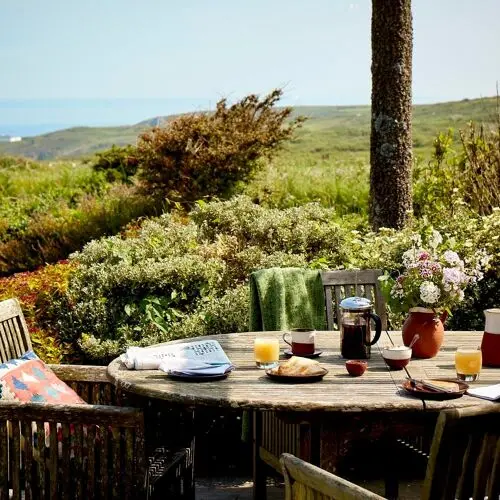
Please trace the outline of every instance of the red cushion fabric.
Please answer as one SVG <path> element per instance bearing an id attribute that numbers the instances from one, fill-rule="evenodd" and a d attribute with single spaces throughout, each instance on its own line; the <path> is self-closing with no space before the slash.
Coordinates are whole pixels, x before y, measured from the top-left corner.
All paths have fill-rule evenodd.
<path id="1" fill-rule="evenodd" d="M 33 351 L 29 351 L 17 359 L 13 359 L 0 364 L 0 378 L 1 392 L 0 399 L 7 400 L 25 402 L 34 402 L 68 404 L 86 404 L 84 400 L 64 382 L 60 380 L 50 368 L 41 360 L 36 355 Z"/>

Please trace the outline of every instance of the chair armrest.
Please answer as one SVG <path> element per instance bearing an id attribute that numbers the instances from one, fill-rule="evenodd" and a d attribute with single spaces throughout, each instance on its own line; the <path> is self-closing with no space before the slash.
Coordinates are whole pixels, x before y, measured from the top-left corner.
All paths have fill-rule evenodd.
<path id="1" fill-rule="evenodd" d="M 102 425 L 118 426 L 129 428 L 134 428 L 143 426 L 143 413 L 140 409 L 125 407 L 119 407 L 103 405 L 70 404 L 26 403 L 1 401 L 0 406 L 0 421 L 10 420 L 31 422 L 36 421 L 73 424 Z"/>
<path id="2" fill-rule="evenodd" d="M 90 404 L 101 405 L 111 405 L 122 406 L 125 399 L 121 390 L 117 390 L 110 380 L 107 375 L 107 367 L 103 366 L 83 365 L 60 365 L 54 364 L 49 366 L 59 378 L 65 382 L 85 401 Z"/>
<path id="3" fill-rule="evenodd" d="M 280 458 L 283 473 L 285 480 L 285 499 L 290 500 L 293 498 L 309 498 L 316 497 L 316 495 L 347 500 L 385 500 L 381 496 L 327 471 L 302 460 L 290 454 L 283 453 Z"/>
<path id="4" fill-rule="evenodd" d="M 66 382 L 86 382 L 111 383 L 111 382 L 107 375 L 107 367 L 103 366 L 85 365 L 54 364 L 47 365 L 47 366 L 49 366 L 60 379 Z"/>

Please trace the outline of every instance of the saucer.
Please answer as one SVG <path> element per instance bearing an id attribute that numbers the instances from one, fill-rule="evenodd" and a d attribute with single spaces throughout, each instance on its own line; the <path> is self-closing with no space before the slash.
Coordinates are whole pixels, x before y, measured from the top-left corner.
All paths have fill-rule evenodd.
<path id="1" fill-rule="evenodd" d="M 200 382 L 221 380 L 226 378 L 230 375 L 230 371 L 222 374 L 194 375 L 187 374 L 180 372 L 173 372 L 167 375 L 170 378 L 174 380 L 194 382 Z"/>
<path id="2" fill-rule="evenodd" d="M 328 373 L 327 369 L 323 368 L 323 373 L 312 375 L 280 375 L 273 373 L 272 369 L 266 370 L 266 375 L 272 379 L 278 382 L 289 383 L 309 383 L 316 382 L 322 380 L 324 376 Z"/>
<path id="3" fill-rule="evenodd" d="M 284 355 L 288 357 L 295 356 L 307 358 L 311 358 L 310 359 L 318 357 L 322 354 L 323 351 L 319 350 L 315 350 L 315 352 L 311 354 L 296 354 L 292 353 L 291 349 L 289 349 L 284 351 Z"/>

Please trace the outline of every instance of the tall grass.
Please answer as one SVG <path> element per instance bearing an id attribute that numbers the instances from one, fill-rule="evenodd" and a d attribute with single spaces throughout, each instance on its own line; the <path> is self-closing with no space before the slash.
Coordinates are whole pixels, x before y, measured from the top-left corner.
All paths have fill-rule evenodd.
<path id="1" fill-rule="evenodd" d="M 75 207 L 85 198 L 89 196 L 101 196 L 107 192 L 109 186 L 105 181 L 103 175 L 95 173 L 90 166 L 79 163 L 58 162 L 44 163 L 38 163 L 24 160 L 10 161 L 4 159 L 0 163 L 0 242 L 15 238 L 18 234 L 25 230 L 33 217 L 50 213 L 58 213 L 68 207 Z"/>
<path id="2" fill-rule="evenodd" d="M 311 201 L 315 201 L 326 207 L 334 207 L 339 215 L 354 213 L 366 214 L 368 205 L 369 181 L 369 168 L 368 155 L 364 153 L 354 154 L 324 153 L 320 151 L 305 153 L 294 153 L 290 151 L 283 153 L 280 157 L 265 167 L 247 187 L 245 192 L 260 204 L 270 207 L 288 207 L 301 205 Z"/>
<path id="3" fill-rule="evenodd" d="M 134 187 L 106 182 L 103 174 L 94 172 L 88 164 L 63 162 L 42 163 L 0 158 L 0 275 L 6 275 L 19 271 L 33 269 L 45 263 L 55 262 L 65 258 L 72 252 L 81 249 L 83 245 L 93 239 L 119 232 L 126 224 L 139 217 L 159 214 L 163 208 L 157 202 L 137 193 Z"/>

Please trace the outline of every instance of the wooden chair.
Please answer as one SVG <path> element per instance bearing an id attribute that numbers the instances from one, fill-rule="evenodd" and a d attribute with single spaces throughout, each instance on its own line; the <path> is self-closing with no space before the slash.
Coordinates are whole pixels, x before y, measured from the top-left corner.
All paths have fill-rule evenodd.
<path id="1" fill-rule="evenodd" d="M 500 495 L 500 406 L 493 405 L 487 408 L 471 408 L 447 410 L 442 412 L 437 421 L 421 497 L 423 500 L 484 499 L 498 499 Z M 361 487 L 288 454 L 283 454 L 280 458 L 285 479 L 286 500 L 301 499 L 340 499 L 344 500 L 367 499 L 380 499 L 381 497 Z"/>
<path id="2" fill-rule="evenodd" d="M 366 297 L 371 300 L 375 307 L 375 311 L 382 321 L 382 329 L 387 329 L 387 313 L 385 300 L 381 292 L 379 278 L 383 272 L 379 270 L 340 270 L 336 271 L 327 271 L 322 273 L 322 279 L 325 291 L 326 313 L 328 330 L 339 330 L 340 312 L 339 305 L 343 298 L 354 296 Z"/>
<path id="3" fill-rule="evenodd" d="M 0 362 L 3 362 L 20 357 L 24 353 L 32 349 L 31 341 L 25 319 L 18 302 L 16 299 L 9 299 L 4 301 L 0 302 Z"/>
<path id="4" fill-rule="evenodd" d="M 89 405 L 60 405 L 40 403 L 25 403 L 0 401 L 0 499 L 39 498 L 69 499 L 78 498 L 118 499 L 155 498 L 160 497 L 194 499 L 193 462 L 192 446 L 171 448 L 157 447 L 173 428 L 169 423 L 147 418 L 154 413 L 155 418 L 167 416 L 167 411 L 160 406 L 143 404 L 143 408 L 123 407 L 126 397 L 108 381 L 106 366 L 49 365 L 53 371 L 85 400 Z M 23 313 L 16 299 L 0 302 L 0 362 L 17 357 L 32 347 Z"/>
<path id="5" fill-rule="evenodd" d="M 309 463 L 298 458 L 290 454 L 285 453 L 281 456 L 280 461 L 285 481 L 285 500 L 341 500 L 384 500 L 382 497 Z"/>
<path id="6" fill-rule="evenodd" d="M 260 498 L 265 498 L 266 471 L 262 463 L 281 473 L 280 456 L 284 451 L 312 461 L 319 453 L 314 449 L 315 430 L 306 419 L 302 423 L 284 422 L 276 412 L 254 412 L 254 435 L 260 435 L 261 444 L 258 449 L 254 449 L 254 480 Z M 382 270 L 341 270 L 339 271 L 325 271 L 321 272 L 325 295 L 325 309 L 328 330 L 337 330 L 340 316 L 339 305 L 343 298 L 356 295 L 369 298 L 375 304 L 375 310 L 382 320 L 382 328 L 387 329 L 387 316 L 385 300 L 381 292 L 378 277 L 382 275 Z"/>

